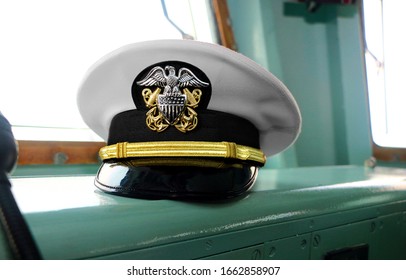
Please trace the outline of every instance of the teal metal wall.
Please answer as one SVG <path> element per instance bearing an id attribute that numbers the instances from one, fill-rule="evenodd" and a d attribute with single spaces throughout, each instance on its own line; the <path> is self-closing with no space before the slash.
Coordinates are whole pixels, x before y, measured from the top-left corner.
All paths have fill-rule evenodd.
<path id="1" fill-rule="evenodd" d="M 20 177 L 53 176 L 59 176 L 76 175 L 80 174 L 85 175 L 92 175 L 96 174 L 100 166 L 99 164 L 62 164 L 58 165 L 57 164 L 53 165 L 31 165 L 17 166 L 13 173 L 12 172 L 13 177 Z"/>
<path id="2" fill-rule="evenodd" d="M 231 22 L 239 52 L 243 53 L 268 69 L 286 84 L 293 94 L 301 109 L 303 120 L 302 134 L 294 146 L 280 155 L 269 159 L 268 167 L 279 167 L 327 165 L 362 164 L 372 155 L 366 90 L 364 76 L 362 42 L 358 5 L 323 5 L 314 13 L 307 12 L 304 4 L 278 0 L 273 1 L 265 0 L 228 0 Z"/>
<path id="3" fill-rule="evenodd" d="M 254 188 L 249 192 L 237 198 L 225 200 L 204 200 L 136 199 L 103 193 L 93 185 L 94 176 L 83 176 L 12 178 L 13 192 L 44 259 L 201 259 L 323 259 L 328 253 L 349 252 L 347 259 L 361 248 L 368 252 L 362 257 L 372 259 L 406 259 L 406 174 L 397 169 L 383 168 L 368 168 L 357 166 L 324 166 L 320 167 L 310 167 L 261 170 Z M 8 252 L 4 234 L 0 228 L 0 259 L 12 257 Z"/>

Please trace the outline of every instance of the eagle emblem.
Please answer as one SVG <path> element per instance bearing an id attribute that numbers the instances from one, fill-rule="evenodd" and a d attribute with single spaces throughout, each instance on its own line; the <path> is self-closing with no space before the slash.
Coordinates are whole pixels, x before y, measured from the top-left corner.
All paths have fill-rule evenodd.
<path id="1" fill-rule="evenodd" d="M 179 69 L 177 76 L 175 67 L 168 65 L 163 68 L 159 66 L 152 68 L 146 76 L 139 81 L 137 81 L 137 85 L 145 87 L 142 91 L 143 98 L 146 105 L 149 110 L 146 114 L 146 124 L 152 130 L 159 132 L 163 131 L 169 126 L 175 126 L 180 132 L 186 132 L 194 129 L 197 124 L 197 114 L 194 110 L 198 105 L 202 92 L 200 88 L 209 86 L 209 83 L 202 81 L 190 70 L 184 67 Z"/>

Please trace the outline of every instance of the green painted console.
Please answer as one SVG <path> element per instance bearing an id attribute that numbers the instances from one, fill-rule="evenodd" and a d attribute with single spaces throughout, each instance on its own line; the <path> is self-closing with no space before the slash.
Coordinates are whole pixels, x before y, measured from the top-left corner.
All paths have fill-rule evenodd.
<path id="1" fill-rule="evenodd" d="M 93 185 L 94 176 L 74 176 L 23 178 L 12 178 L 13 191 L 22 212 L 45 259 L 323 259 L 327 258 L 338 259 L 406 259 L 406 169 L 378 168 L 372 169 L 353 166 L 335 166 L 331 167 L 310 167 L 274 170 L 262 169 L 254 188 L 242 198 L 224 201 L 209 201 L 142 200 L 115 196 L 100 192 Z M 0 234 L 0 258 L 8 258 L 4 240 Z"/>

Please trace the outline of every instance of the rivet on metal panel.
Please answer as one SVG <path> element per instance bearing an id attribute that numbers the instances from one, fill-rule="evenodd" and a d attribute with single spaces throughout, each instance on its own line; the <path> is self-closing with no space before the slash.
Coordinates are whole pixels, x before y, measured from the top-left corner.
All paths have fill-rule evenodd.
<path id="1" fill-rule="evenodd" d="M 318 247 L 321 241 L 321 236 L 317 234 L 313 237 L 313 245 L 314 247 Z"/>

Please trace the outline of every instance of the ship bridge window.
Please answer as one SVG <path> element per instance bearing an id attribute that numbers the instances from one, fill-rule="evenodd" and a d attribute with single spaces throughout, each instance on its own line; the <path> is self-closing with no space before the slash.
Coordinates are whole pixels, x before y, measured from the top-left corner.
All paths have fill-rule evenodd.
<path id="1" fill-rule="evenodd" d="M 76 99 L 77 91 L 83 77 L 92 64 L 106 54 L 128 44 L 146 40 L 165 39 L 187 39 L 224 44 L 223 35 L 219 19 L 223 13 L 225 1 L 217 0 L 82 0 L 61 1 L 45 0 L 22 0 L 18 1 L 2 1 L 0 5 L 0 26 L 2 26 L 2 44 L 0 44 L 0 110 L 12 125 L 13 133 L 18 142 L 20 151 L 18 165 L 98 163 L 97 151 L 104 144 L 102 139 L 92 132 L 82 120 L 77 108 Z"/>
<path id="2" fill-rule="evenodd" d="M 404 14 L 406 7 L 406 1 L 369 0 L 363 2 L 363 11 L 365 42 L 365 55 L 370 114 L 373 141 L 377 146 L 393 148 L 406 148 L 406 131 L 405 127 L 406 115 L 405 107 L 406 103 L 405 80 L 406 52 L 406 40 L 402 39 L 406 22 L 406 18 Z"/>
<path id="3" fill-rule="evenodd" d="M 127 44 L 145 40 L 181 38 L 185 37 L 210 42 L 216 42 L 216 34 L 213 30 L 211 8 L 207 0 L 113 0 L 92 0 L 84 1 L 78 0 L 64 1 L 42 0 L 34 1 L 23 0 L 19 1 L 2 1 L 0 5 L 0 26 L 2 26 L 2 43 L 0 47 L 0 110 L 12 124 L 15 137 L 20 140 L 102 141 L 89 130 L 83 122 L 77 109 L 76 100 L 77 89 L 88 68 L 105 54 Z M 167 14 L 174 25 L 165 17 L 163 5 L 165 5 Z"/>

